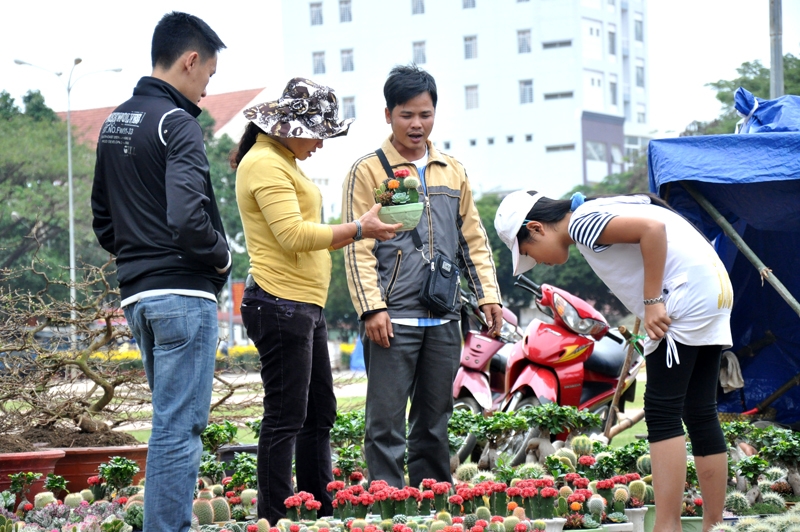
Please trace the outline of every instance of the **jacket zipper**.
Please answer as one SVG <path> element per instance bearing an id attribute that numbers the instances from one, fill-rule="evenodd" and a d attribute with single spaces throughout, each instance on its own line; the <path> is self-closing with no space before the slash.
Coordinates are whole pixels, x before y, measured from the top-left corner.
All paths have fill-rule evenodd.
<path id="1" fill-rule="evenodd" d="M 399 271 L 402 259 L 402 249 L 397 249 L 397 256 L 394 268 L 391 276 L 390 281 L 387 287 L 386 302 L 388 306 L 390 296 L 397 281 L 397 277 L 399 276 Z"/>

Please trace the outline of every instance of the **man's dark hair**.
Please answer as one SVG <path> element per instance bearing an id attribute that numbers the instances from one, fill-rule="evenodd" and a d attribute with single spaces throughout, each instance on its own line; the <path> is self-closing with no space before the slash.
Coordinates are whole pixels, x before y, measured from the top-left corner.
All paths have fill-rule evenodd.
<path id="1" fill-rule="evenodd" d="M 395 66 L 391 71 L 384 85 L 384 96 L 386 101 L 386 105 L 390 113 L 395 106 L 405 103 L 426 91 L 430 94 L 434 108 L 436 108 L 438 98 L 436 84 L 433 76 L 426 71 L 413 64 L 408 66 Z"/>
<path id="2" fill-rule="evenodd" d="M 163 16 L 155 28 L 152 40 L 151 51 L 151 58 L 153 69 L 158 65 L 168 70 L 182 54 L 188 51 L 197 51 L 203 61 L 207 59 L 226 47 L 216 33 L 201 19 L 195 16 L 185 13 L 174 11 Z"/>

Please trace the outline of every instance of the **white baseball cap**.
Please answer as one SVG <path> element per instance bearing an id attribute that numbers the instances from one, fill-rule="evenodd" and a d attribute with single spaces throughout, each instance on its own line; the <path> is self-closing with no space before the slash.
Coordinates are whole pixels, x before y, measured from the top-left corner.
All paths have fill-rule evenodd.
<path id="1" fill-rule="evenodd" d="M 526 223 L 528 214 L 540 198 L 545 196 L 541 193 L 531 194 L 524 190 L 520 190 L 507 195 L 502 201 L 497 210 L 494 223 L 495 228 L 500 238 L 512 252 L 513 264 L 513 275 L 518 276 L 533 268 L 538 262 L 528 255 L 520 255 L 517 235 L 522 226 Z"/>

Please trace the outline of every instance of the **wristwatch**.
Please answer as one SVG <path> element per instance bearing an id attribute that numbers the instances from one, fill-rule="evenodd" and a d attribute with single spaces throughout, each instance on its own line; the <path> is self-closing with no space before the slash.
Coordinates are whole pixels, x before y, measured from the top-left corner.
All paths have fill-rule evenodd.
<path id="1" fill-rule="evenodd" d="M 360 221 L 356 219 L 354 222 L 356 226 L 356 233 L 354 237 L 353 238 L 354 241 L 359 241 L 363 239 L 362 228 L 361 222 Z"/>

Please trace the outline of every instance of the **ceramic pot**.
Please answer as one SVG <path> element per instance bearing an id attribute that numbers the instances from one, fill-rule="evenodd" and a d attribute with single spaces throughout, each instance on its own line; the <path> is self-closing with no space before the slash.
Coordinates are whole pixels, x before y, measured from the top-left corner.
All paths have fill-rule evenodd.
<path id="1" fill-rule="evenodd" d="M 54 473 L 62 476 L 68 481 L 67 488 L 70 492 L 78 492 L 89 487 L 87 482 L 88 478 L 97 474 L 100 463 L 106 463 L 113 457 L 118 456 L 127 458 L 136 462 L 141 470 L 134 477 L 132 484 L 136 485 L 145 475 L 147 451 L 147 444 L 133 446 L 87 447 L 62 448 L 58 449 L 66 454 L 56 464 Z"/>
<path id="2" fill-rule="evenodd" d="M 254 443 L 255 444 L 230 444 L 221 446 L 217 451 L 217 460 L 225 464 L 226 464 L 225 473 L 228 476 L 232 476 L 235 471 L 227 466 L 234 460 L 236 453 L 248 453 L 257 456 L 258 444 Z"/>
<path id="3" fill-rule="evenodd" d="M 603 532 L 633 532 L 633 524 L 629 522 L 626 523 L 609 523 L 603 525 Z"/>
<path id="4" fill-rule="evenodd" d="M 648 509 L 644 507 L 639 508 L 626 508 L 625 513 L 633 527 L 633 532 L 644 532 L 645 529 L 644 526 L 645 515 L 648 513 Z"/>
<path id="5" fill-rule="evenodd" d="M 566 522 L 566 518 L 553 518 L 549 519 L 545 519 L 543 520 L 546 524 L 545 532 L 561 532 Z"/>
<path id="6" fill-rule="evenodd" d="M 681 524 L 683 532 L 702 532 L 703 528 L 703 517 L 681 517 Z"/>
<path id="7" fill-rule="evenodd" d="M 386 206 L 382 206 L 378 214 L 381 221 L 387 224 L 392 224 L 401 223 L 404 225 L 396 232 L 402 232 L 415 229 L 421 217 L 424 208 L 424 204 L 420 202 L 418 203 L 411 203 L 399 205 Z"/>
<path id="8" fill-rule="evenodd" d="M 8 475 L 23 472 L 41 473 L 40 479 L 32 484 L 30 490 L 25 497 L 32 503 L 35 495 L 44 490 L 43 485 L 48 473 L 53 473 L 57 462 L 65 455 L 64 450 L 45 450 L 29 452 L 0 454 L 0 492 L 10 488 L 11 480 Z M 15 505 L 20 503 L 19 499 Z"/>
<path id="9" fill-rule="evenodd" d="M 656 513 L 656 509 L 655 505 L 645 505 L 644 507 L 648 510 L 644 518 L 644 532 L 653 532 L 655 524 Z"/>

